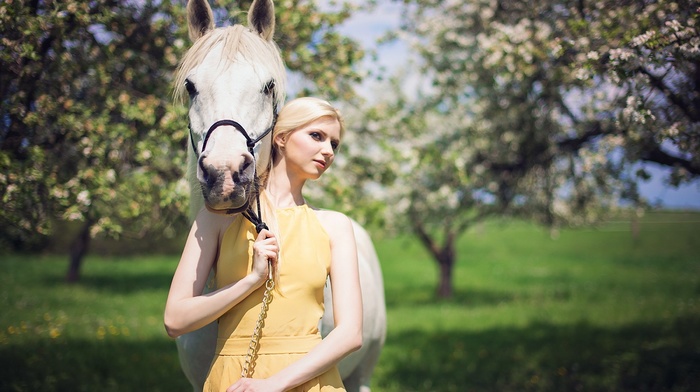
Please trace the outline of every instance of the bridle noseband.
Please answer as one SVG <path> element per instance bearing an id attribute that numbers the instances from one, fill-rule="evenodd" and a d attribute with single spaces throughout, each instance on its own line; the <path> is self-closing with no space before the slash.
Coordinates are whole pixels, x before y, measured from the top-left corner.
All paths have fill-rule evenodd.
<path id="1" fill-rule="evenodd" d="M 249 152 L 254 156 L 254 149 L 255 145 L 271 132 L 276 124 L 277 115 L 276 110 L 273 115 L 273 120 L 271 126 L 266 129 L 260 136 L 253 140 L 242 125 L 236 121 L 228 119 L 219 120 L 212 124 L 206 133 L 203 141 L 202 152 L 206 149 L 207 142 L 215 129 L 221 126 L 232 126 L 242 134 L 246 139 L 246 144 Z M 199 152 L 198 152 L 195 144 L 192 130 L 190 125 L 190 138 L 192 146 L 197 158 L 199 158 Z"/>
<path id="2" fill-rule="evenodd" d="M 246 138 L 246 145 L 253 158 L 254 170 L 254 174 L 253 185 L 256 199 L 257 209 L 257 215 L 250 206 L 249 199 L 241 208 L 226 210 L 225 214 L 232 214 L 241 212 L 255 227 L 258 233 L 263 229 L 269 229 L 267 225 L 262 221 L 260 203 L 259 184 L 257 176 L 257 165 L 255 161 L 254 147 L 259 142 L 273 130 L 277 120 L 277 110 L 273 108 L 273 118 L 272 123 L 261 135 L 253 140 L 242 125 L 236 121 L 228 119 L 219 120 L 212 124 L 206 133 L 203 140 L 202 151 L 206 150 L 206 145 L 211 135 L 215 129 L 221 126 L 232 126 Z M 190 141 L 194 152 L 199 161 L 200 154 L 196 147 L 192 129 L 189 124 Z"/>

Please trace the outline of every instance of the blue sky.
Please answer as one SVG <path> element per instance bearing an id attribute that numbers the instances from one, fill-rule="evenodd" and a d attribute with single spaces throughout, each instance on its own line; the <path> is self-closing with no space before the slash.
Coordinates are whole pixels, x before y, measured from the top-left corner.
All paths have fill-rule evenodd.
<path id="1" fill-rule="evenodd" d="M 648 182 L 639 184 L 641 194 L 645 197 L 652 203 L 658 203 L 664 207 L 678 209 L 686 209 L 690 208 L 700 210 L 700 181 L 696 180 L 692 183 L 676 188 L 671 187 L 664 182 L 664 174 L 668 172 L 668 169 L 650 166 L 649 164 L 648 169 L 653 175 L 652 179 Z"/>
<path id="2" fill-rule="evenodd" d="M 377 49 L 379 65 L 385 66 L 389 74 L 395 69 L 406 64 L 408 56 L 407 46 L 400 42 L 387 45 L 377 48 L 376 39 L 382 36 L 385 32 L 397 29 L 399 25 L 400 15 L 400 5 L 393 2 L 381 1 L 371 13 L 357 13 L 341 27 L 341 32 L 357 40 L 368 49 Z M 669 170 L 657 165 L 648 164 L 644 166 L 652 176 L 650 181 L 639 184 L 641 193 L 647 200 L 655 205 L 660 205 L 667 208 L 684 209 L 690 208 L 700 210 L 700 181 L 696 180 L 692 183 L 676 188 L 669 186 L 664 179 Z M 365 86 L 366 90 L 371 92 L 371 86 Z"/>

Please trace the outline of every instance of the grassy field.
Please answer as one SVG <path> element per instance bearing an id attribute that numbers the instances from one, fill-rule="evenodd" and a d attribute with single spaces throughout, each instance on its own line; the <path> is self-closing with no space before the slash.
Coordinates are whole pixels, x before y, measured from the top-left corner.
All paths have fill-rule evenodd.
<path id="1" fill-rule="evenodd" d="M 660 212 L 644 216 L 638 238 L 633 239 L 628 221 L 622 219 L 596 229 L 562 230 L 554 240 L 548 231 L 522 223 L 490 222 L 467 233 L 460 242 L 454 282 L 455 297 L 448 301 L 437 301 L 435 295 L 437 268 L 417 243 L 409 238 L 376 240 L 385 279 L 389 327 L 387 342 L 373 380 L 373 391 L 695 391 L 700 387 L 700 213 Z M 110 258 L 92 254 L 85 263 L 82 282 L 71 286 L 63 283 L 66 257 L 5 255 L 0 262 L 0 391 L 188 391 L 188 386 L 179 369 L 175 346 L 164 332 L 161 320 L 163 305 L 177 256 L 159 256 Z"/>

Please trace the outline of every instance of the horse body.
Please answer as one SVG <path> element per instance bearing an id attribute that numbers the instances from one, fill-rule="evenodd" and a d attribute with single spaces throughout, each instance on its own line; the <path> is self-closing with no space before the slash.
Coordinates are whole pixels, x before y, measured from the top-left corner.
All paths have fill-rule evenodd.
<path id="1" fill-rule="evenodd" d="M 265 132 L 274 125 L 277 108 L 284 100 L 286 73 L 280 54 L 272 39 L 274 28 L 274 7 L 271 0 L 254 0 L 248 15 L 248 28 L 239 25 L 222 28 L 214 28 L 212 11 L 205 0 L 190 0 L 187 7 L 190 36 L 194 43 L 182 62 L 176 78 L 176 94 L 182 96 L 186 92 L 190 97 L 190 117 L 191 144 L 188 155 L 188 175 L 191 187 L 191 217 L 203 206 L 214 212 L 231 213 L 242 211 L 247 207 L 254 192 L 255 175 L 270 163 L 271 137 L 265 137 Z M 363 302 L 363 347 L 339 362 L 339 370 L 348 391 L 369 391 L 370 378 L 384 342 L 386 330 L 386 314 L 382 276 L 379 262 L 369 235 L 359 224 L 353 221 L 358 251 L 358 259 Z M 217 335 L 216 322 L 184 335 L 176 339 L 182 370 L 196 391 L 201 390 L 214 354 Z M 331 290 L 328 284 L 324 296 L 326 308 L 319 326 L 323 336 L 327 335 L 334 326 L 332 313 Z"/>

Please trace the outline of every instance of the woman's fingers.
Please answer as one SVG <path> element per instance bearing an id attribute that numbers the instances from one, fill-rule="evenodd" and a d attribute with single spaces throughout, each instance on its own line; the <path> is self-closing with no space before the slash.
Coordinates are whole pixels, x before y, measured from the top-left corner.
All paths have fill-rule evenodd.
<path id="1" fill-rule="evenodd" d="M 278 259 L 279 247 L 276 238 L 273 233 L 268 230 L 262 229 L 258 235 L 254 244 L 254 250 L 255 254 L 254 261 L 254 268 L 261 277 L 268 277 L 272 275 L 272 270 L 276 265 Z"/>
<path id="2" fill-rule="evenodd" d="M 276 260 L 279 249 L 276 238 L 273 233 L 267 230 L 262 230 L 258 235 L 256 242 L 259 246 L 259 251 L 269 258 Z"/>

